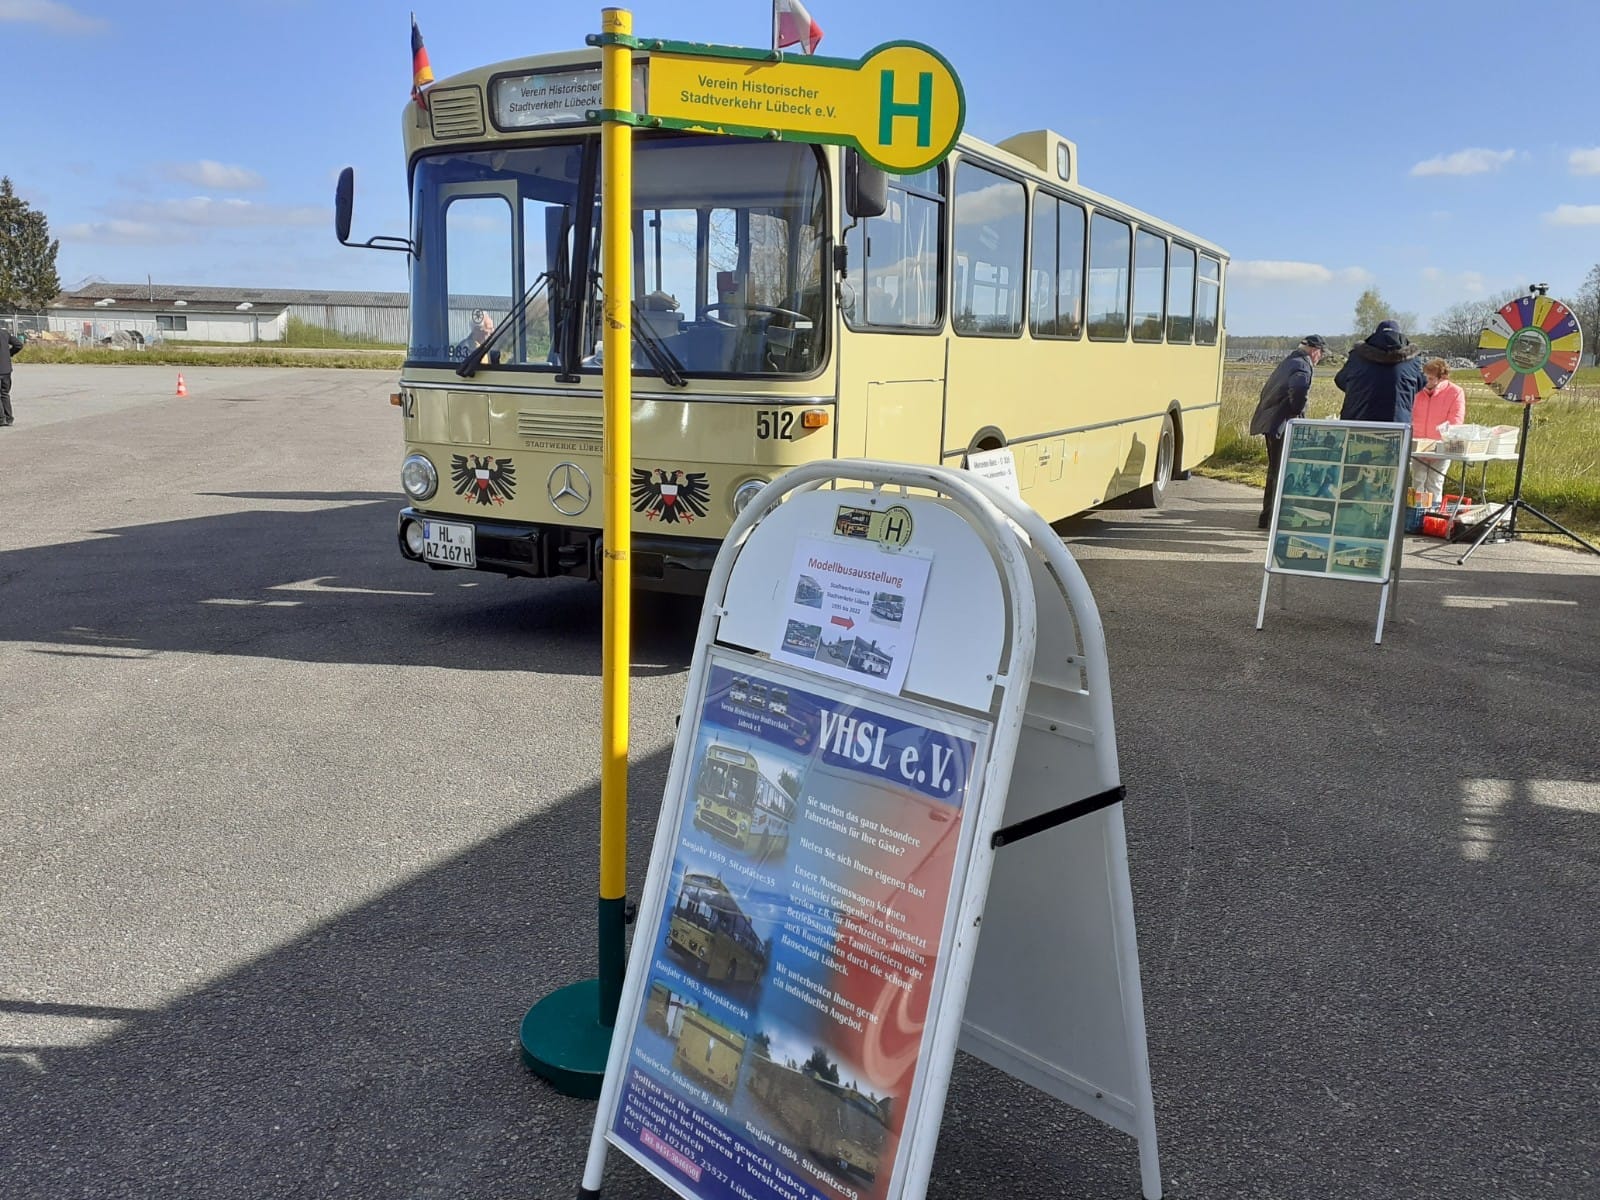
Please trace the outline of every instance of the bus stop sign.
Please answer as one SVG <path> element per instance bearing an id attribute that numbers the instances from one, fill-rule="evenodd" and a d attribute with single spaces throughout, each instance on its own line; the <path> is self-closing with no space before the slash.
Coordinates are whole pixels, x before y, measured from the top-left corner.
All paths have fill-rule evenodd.
<path id="1" fill-rule="evenodd" d="M 880 45 L 858 61 L 809 56 L 797 60 L 755 50 L 648 41 L 640 43 L 650 51 L 647 126 L 852 146 L 877 166 L 894 173 L 911 174 L 943 161 L 953 147 L 964 124 L 964 94 L 953 70 L 941 54 L 919 43 L 901 41 Z"/>

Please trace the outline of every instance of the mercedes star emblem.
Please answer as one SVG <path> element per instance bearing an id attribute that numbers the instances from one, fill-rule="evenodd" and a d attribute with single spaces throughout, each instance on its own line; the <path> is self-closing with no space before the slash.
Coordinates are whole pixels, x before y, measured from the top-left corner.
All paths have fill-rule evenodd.
<path id="1" fill-rule="evenodd" d="M 573 462 L 562 462 L 553 469 L 548 477 L 547 492 L 551 504 L 560 513 L 567 516 L 578 516 L 588 508 L 591 498 L 591 483 L 585 472 Z"/>

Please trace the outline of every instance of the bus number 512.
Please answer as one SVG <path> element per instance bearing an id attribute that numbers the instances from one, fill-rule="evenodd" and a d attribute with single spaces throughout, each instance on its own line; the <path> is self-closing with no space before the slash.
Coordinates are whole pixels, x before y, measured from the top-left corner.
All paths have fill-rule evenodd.
<path id="1" fill-rule="evenodd" d="M 794 440 L 795 413 L 787 410 L 756 410 L 756 435 L 759 440 Z"/>

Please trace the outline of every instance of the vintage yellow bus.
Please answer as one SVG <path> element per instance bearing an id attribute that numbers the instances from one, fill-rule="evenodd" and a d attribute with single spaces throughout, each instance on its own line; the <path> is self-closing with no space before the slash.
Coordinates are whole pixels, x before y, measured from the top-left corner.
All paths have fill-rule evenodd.
<path id="1" fill-rule="evenodd" d="M 846 150 L 790 142 L 645 131 L 635 135 L 632 228 L 633 413 L 632 520 L 634 582 L 645 588 L 697 591 L 733 518 L 767 480 L 802 461 L 849 456 L 961 465 L 972 451 L 1009 448 L 1023 497 L 1051 521 L 1114 500 L 1159 506 L 1172 482 L 1214 450 L 1224 338 L 1225 252 L 1210 242 L 1080 185 L 1076 145 L 1041 129 L 991 144 L 964 135 L 945 163 L 913 175 L 885 176 Z M 412 214 L 409 235 L 367 241 L 410 253 L 411 336 L 398 394 L 404 433 L 399 550 L 420 564 L 525 576 L 599 577 L 602 512 L 601 308 L 598 129 L 586 115 L 600 106 L 597 50 L 508 60 L 441 80 L 402 117 Z M 337 194 L 339 236 L 348 243 L 354 178 L 346 171 Z M 649 65 L 635 62 L 635 107 L 644 109 Z"/>
<path id="2" fill-rule="evenodd" d="M 765 860 L 781 856 L 787 848 L 796 805 L 794 798 L 760 772 L 758 761 L 748 752 L 714 744 L 708 746 L 696 779 L 693 825 L 738 850 Z M 776 688 L 768 707 L 777 704 L 776 693 L 783 692 L 782 709 L 787 710 L 787 691 Z"/>
<path id="3" fill-rule="evenodd" d="M 709 980 L 731 984 L 752 984 L 760 980 L 769 960 L 769 948 L 721 880 L 708 874 L 687 873 L 668 922 L 667 950 L 684 958 Z"/>

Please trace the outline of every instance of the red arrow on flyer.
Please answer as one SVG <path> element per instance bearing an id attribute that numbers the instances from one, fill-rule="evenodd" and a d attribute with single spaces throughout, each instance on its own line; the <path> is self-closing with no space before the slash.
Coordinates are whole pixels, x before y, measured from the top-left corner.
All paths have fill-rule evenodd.
<path id="1" fill-rule="evenodd" d="M 845 627 L 847 629 L 853 629 L 854 623 L 852 619 L 847 617 L 831 616 L 831 623 Z"/>

